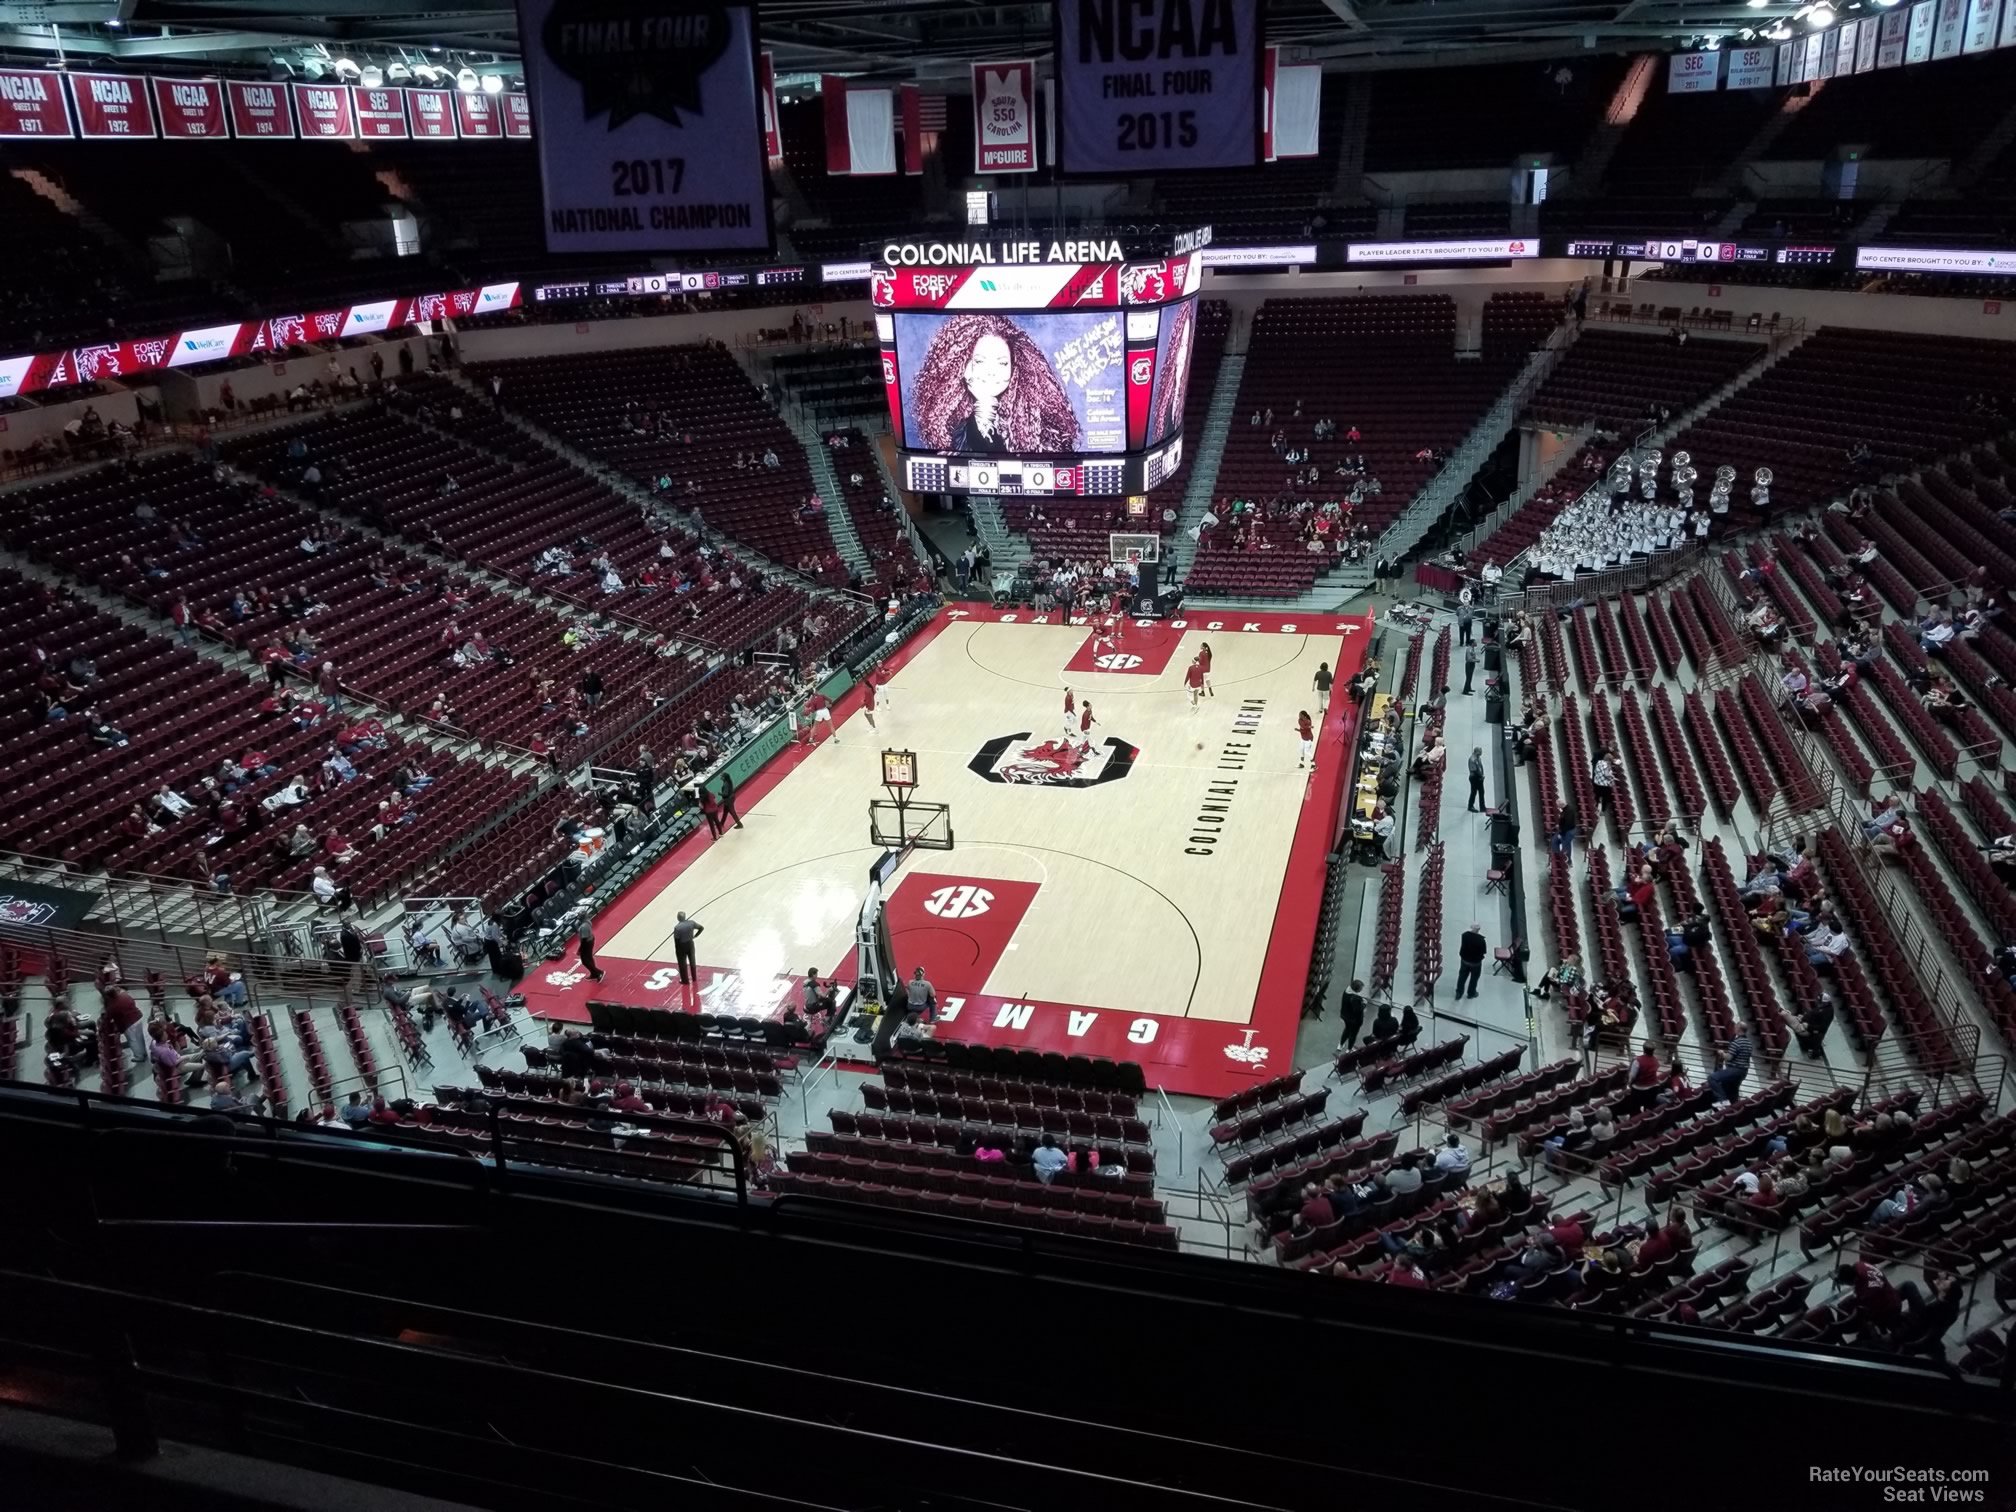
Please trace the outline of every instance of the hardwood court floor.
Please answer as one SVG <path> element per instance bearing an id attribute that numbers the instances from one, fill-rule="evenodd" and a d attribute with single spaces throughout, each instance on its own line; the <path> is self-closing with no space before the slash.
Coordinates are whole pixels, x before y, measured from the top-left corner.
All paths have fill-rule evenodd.
<path id="1" fill-rule="evenodd" d="M 1310 684 L 1320 661 L 1344 679 L 1358 666 L 1367 632 L 1332 616 L 1302 627 L 1279 615 L 1136 625 L 1102 670 L 1067 671 L 1090 663 L 1092 629 L 986 613 L 944 615 L 903 654 L 869 729 L 857 689 L 812 750 L 791 749 L 743 790 L 744 829 L 686 843 L 602 916 L 598 957 L 609 979 L 598 986 L 564 970 L 527 984 L 536 1009 L 551 1011 L 554 988 L 576 1018 L 589 996 L 706 1011 L 774 1012 L 809 968 L 850 978 L 855 922 L 878 848 L 869 841 L 869 800 L 881 798 L 879 753 L 886 745 L 917 752 L 920 800 L 950 804 L 953 851 L 914 851 L 889 894 L 889 927 L 900 967 L 923 966 L 950 1021 L 943 1033 L 1139 1059 L 1210 1057 L 1248 1078 L 1275 1051 L 1249 1027 L 1271 969 L 1299 998 L 1322 873 L 1349 747 L 1337 740 L 1339 713 L 1318 744 L 1319 773 L 1298 769 L 1297 713 L 1317 712 Z M 673 970 L 672 926 L 681 910 L 703 924 L 696 990 L 682 993 Z M 1067 685 L 1096 711 L 1089 758 L 1064 753 L 1062 699 Z M 1191 710 L 1182 673 L 1202 641 L 1212 645 L 1214 694 Z M 1293 1052 L 1293 1010 L 1278 1063 Z"/>

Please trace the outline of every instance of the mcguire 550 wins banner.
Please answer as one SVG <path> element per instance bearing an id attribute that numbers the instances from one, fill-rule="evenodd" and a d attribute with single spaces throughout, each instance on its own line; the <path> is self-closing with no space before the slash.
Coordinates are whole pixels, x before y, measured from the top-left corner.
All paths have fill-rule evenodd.
<path id="1" fill-rule="evenodd" d="M 679 0 L 520 0 L 520 39 L 540 149 L 549 252 L 636 252 L 768 248 L 771 236 L 754 5 L 683 3 Z"/>
<path id="2" fill-rule="evenodd" d="M 1056 0 L 1056 58 L 1060 121 L 1058 165 L 1067 174 L 1135 174 L 1174 170 L 1255 167 L 1262 159 L 1263 0 Z"/>

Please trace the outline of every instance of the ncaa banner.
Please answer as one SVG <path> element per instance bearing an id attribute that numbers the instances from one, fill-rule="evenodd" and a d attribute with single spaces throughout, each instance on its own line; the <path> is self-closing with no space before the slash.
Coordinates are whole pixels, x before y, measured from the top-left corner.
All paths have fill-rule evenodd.
<path id="1" fill-rule="evenodd" d="M 772 242 L 754 4 L 683 3 L 679 0 L 519 0 L 519 33 L 539 150 L 550 253 L 768 249 Z"/>
<path id="2" fill-rule="evenodd" d="M 156 77 L 152 80 L 155 108 L 162 136 L 173 139 L 228 140 L 224 86 L 221 80 L 187 80 Z"/>
<path id="3" fill-rule="evenodd" d="M 1035 171 L 1036 167 L 1035 72 L 1033 60 L 973 64 L 971 71 L 976 151 L 975 171 L 982 174 Z"/>
<path id="4" fill-rule="evenodd" d="M 37 140 L 68 139 L 74 135 L 63 92 L 63 75 L 51 71 L 0 70 L 0 139 L 26 139 Z"/>
<path id="5" fill-rule="evenodd" d="M 1060 136 L 1057 166 L 1066 174 L 1137 174 L 1176 170 L 1254 167 L 1263 160 L 1263 0 L 1056 0 L 1056 82 Z"/>
<path id="6" fill-rule="evenodd" d="M 157 137 L 148 81 L 145 77 L 91 73 L 71 73 L 69 77 L 76 110 L 79 136 L 88 139 L 141 139 Z"/>

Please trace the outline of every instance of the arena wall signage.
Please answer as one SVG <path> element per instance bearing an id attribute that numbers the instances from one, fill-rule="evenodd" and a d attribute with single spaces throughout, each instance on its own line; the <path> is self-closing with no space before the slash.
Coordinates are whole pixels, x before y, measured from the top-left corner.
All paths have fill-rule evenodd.
<path id="1" fill-rule="evenodd" d="M 271 354 L 281 356 L 293 345 L 399 330 L 411 326 L 507 310 L 521 303 L 521 285 L 513 282 L 378 300 L 336 309 L 289 314 L 144 338 L 112 340 L 39 354 L 0 359 L 0 400 L 76 383 L 137 376 L 155 370 L 198 365 L 236 356 Z"/>
<path id="2" fill-rule="evenodd" d="M 549 252 L 647 252 L 769 248 L 772 237 L 754 4 L 690 6 L 673 0 L 519 0 L 519 33 L 540 151 Z"/>
<path id="3" fill-rule="evenodd" d="M 1914 248 L 1885 246 L 1858 249 L 1856 259 L 1857 270 L 1963 274 L 2016 275 L 2016 250 Z"/>
<path id="4" fill-rule="evenodd" d="M 1140 174 L 1175 170 L 1253 167 L 1263 161 L 1263 0 L 1057 0 L 1055 48 L 1059 128 L 1058 167 L 1069 174 Z"/>
<path id="5" fill-rule="evenodd" d="M 1539 241 L 1533 238 L 1444 240 L 1349 244 L 1347 262 L 1363 265 L 1416 262 L 1500 261 L 1533 258 L 1539 256 Z"/>

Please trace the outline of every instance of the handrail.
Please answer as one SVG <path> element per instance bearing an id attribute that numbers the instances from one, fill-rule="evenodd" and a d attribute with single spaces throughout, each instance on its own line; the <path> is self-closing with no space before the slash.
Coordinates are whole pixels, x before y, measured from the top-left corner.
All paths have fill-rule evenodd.
<path id="1" fill-rule="evenodd" d="M 1607 572 L 1581 575 L 1573 579 L 1521 589 L 1506 589 L 1502 581 L 1491 600 L 1500 610 L 1552 608 L 1582 600 L 1611 598 L 1623 592 L 1652 586 L 1692 568 L 1705 552 L 1705 544 L 1697 541 L 1648 557 L 1647 561 Z"/>
<path id="2" fill-rule="evenodd" d="M 1160 1107 L 1157 1116 L 1157 1127 L 1172 1127 L 1176 1135 L 1178 1146 L 1178 1166 L 1176 1174 L 1180 1176 L 1186 1165 L 1184 1136 L 1181 1124 L 1162 1084 L 1158 1083 L 1155 1088 Z"/>

